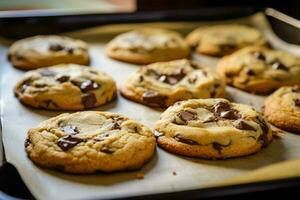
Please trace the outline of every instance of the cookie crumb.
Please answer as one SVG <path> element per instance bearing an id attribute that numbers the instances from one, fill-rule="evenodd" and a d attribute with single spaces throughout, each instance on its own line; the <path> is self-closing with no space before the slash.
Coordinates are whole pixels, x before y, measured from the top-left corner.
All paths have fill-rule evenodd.
<path id="1" fill-rule="evenodd" d="M 144 179 L 144 173 L 137 173 L 136 176 L 137 179 Z"/>
<path id="2" fill-rule="evenodd" d="M 175 177 L 177 174 L 174 170 L 172 173 Z"/>

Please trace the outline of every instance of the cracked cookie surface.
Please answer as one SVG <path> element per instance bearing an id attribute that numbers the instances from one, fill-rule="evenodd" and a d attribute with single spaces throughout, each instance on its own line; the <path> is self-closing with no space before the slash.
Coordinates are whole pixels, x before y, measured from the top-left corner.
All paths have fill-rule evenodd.
<path id="1" fill-rule="evenodd" d="M 229 24 L 227 25 L 221 25 L 207 26 L 201 27 L 191 32 L 186 38 L 187 43 L 191 48 L 195 49 L 196 52 L 200 54 L 204 54 L 212 56 L 222 56 L 230 54 L 237 50 L 246 46 L 253 45 L 264 45 L 266 42 L 263 36 L 259 31 L 254 28 L 248 26 L 236 24 Z"/>
<path id="2" fill-rule="evenodd" d="M 224 99 L 192 99 L 185 101 L 177 102 L 166 110 L 161 116 L 159 121 L 156 122 L 155 128 L 158 144 L 163 148 L 171 152 L 192 157 L 198 157 L 212 159 L 225 158 L 249 155 L 258 151 L 272 140 L 272 131 L 259 113 L 251 107 L 247 105 L 232 103 Z"/>
<path id="3" fill-rule="evenodd" d="M 264 102 L 263 111 L 264 115 L 269 122 L 278 127 L 291 132 L 300 133 L 300 85 L 296 86 L 290 86 L 282 87 L 266 98 Z"/>
<path id="4" fill-rule="evenodd" d="M 40 35 L 28 38 L 17 41 L 10 46 L 8 53 L 8 59 L 15 67 L 20 69 L 27 70 L 50 66 L 65 63 L 71 63 L 85 65 L 89 64 L 88 45 L 84 42 L 80 40 L 67 37 L 63 36 L 47 35 Z"/>
<path id="5" fill-rule="evenodd" d="M 136 72 L 130 75 L 122 85 L 121 90 L 122 95 L 132 100 L 149 106 L 165 108 L 178 101 L 194 98 L 200 98 L 223 97 L 225 94 L 225 82 L 215 73 L 195 62 L 184 59 L 180 60 L 154 63 L 143 67 Z"/>
<path id="6" fill-rule="evenodd" d="M 36 127 L 30 129 L 25 144 L 25 148 L 29 158 L 35 163 L 41 166 L 58 170 L 69 173 L 77 173 L 79 174 L 92 173 L 99 171 L 110 172 L 114 171 L 138 169 L 147 161 L 151 158 L 154 153 L 156 143 L 155 138 L 151 130 L 142 124 L 128 118 L 115 113 L 91 111 L 84 111 L 71 114 L 62 114 L 56 117 L 47 120 L 43 122 Z"/>
<path id="7" fill-rule="evenodd" d="M 227 84 L 231 85 L 235 87 L 249 92 L 258 93 L 269 93 L 278 88 L 282 86 L 293 85 L 300 84 L 300 58 L 285 52 L 277 50 L 273 50 L 262 47 L 247 47 L 221 59 L 218 65 L 218 69 L 217 70 L 222 77 L 226 80 Z"/>
<path id="8" fill-rule="evenodd" d="M 94 68 L 73 64 L 63 64 L 55 66 L 34 70 L 25 73 L 23 78 L 18 82 L 14 89 L 15 96 L 23 103 L 32 107 L 53 110 L 81 110 L 90 109 L 104 104 L 112 100 L 116 95 L 116 85 L 113 79 L 109 75 Z"/>
<path id="9" fill-rule="evenodd" d="M 137 29 L 126 33 L 121 34 L 116 37 L 107 45 L 106 52 L 108 56 L 114 59 L 126 62 L 138 64 L 148 64 L 161 61 L 167 61 L 176 59 L 187 58 L 189 55 L 189 48 L 180 34 L 176 32 L 170 30 L 153 28 L 145 28 L 141 29 Z"/>

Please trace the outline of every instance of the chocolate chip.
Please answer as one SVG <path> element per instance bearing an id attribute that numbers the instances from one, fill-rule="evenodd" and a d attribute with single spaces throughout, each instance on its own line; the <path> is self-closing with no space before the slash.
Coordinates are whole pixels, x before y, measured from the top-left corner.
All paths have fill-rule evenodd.
<path id="1" fill-rule="evenodd" d="M 73 84 L 80 88 L 80 90 L 84 93 L 88 92 L 88 91 L 96 89 L 100 87 L 101 85 L 91 80 L 87 80 L 82 82 L 73 80 L 74 81 L 71 81 Z"/>
<path id="2" fill-rule="evenodd" d="M 70 77 L 66 75 L 62 75 L 58 77 L 57 76 L 56 81 L 57 81 L 61 83 L 69 81 Z"/>
<path id="3" fill-rule="evenodd" d="M 115 151 L 107 147 L 103 147 L 99 150 L 104 153 L 111 154 L 115 152 Z"/>
<path id="4" fill-rule="evenodd" d="M 227 145 L 223 145 L 219 143 L 215 142 L 212 143 L 212 147 L 216 150 L 217 150 L 219 154 L 222 154 L 222 149 L 225 147 L 227 147 L 231 145 L 231 140 Z"/>
<path id="5" fill-rule="evenodd" d="M 40 75 L 48 77 L 49 76 L 55 76 L 56 75 L 56 71 L 55 73 L 54 71 L 47 68 L 43 68 L 45 69 L 39 70 Z"/>
<path id="6" fill-rule="evenodd" d="M 241 120 L 238 120 L 232 125 L 236 128 L 242 130 L 249 130 L 256 131 L 256 129 L 247 123 L 240 119 Z"/>
<path id="7" fill-rule="evenodd" d="M 294 102 L 296 107 L 300 107 L 300 99 L 293 99 Z"/>
<path id="8" fill-rule="evenodd" d="M 65 126 L 60 128 L 60 130 L 66 133 L 73 135 L 80 133 L 79 132 L 78 128 L 74 125 L 67 125 Z"/>
<path id="9" fill-rule="evenodd" d="M 31 143 L 31 142 L 29 138 L 28 137 L 25 141 L 24 145 L 26 149 Z"/>
<path id="10" fill-rule="evenodd" d="M 97 101 L 97 100 L 94 94 L 92 93 L 87 93 L 83 95 L 82 96 L 81 101 L 85 108 L 85 109 L 89 109 L 94 107 L 94 106 Z"/>
<path id="11" fill-rule="evenodd" d="M 189 61 L 190 66 L 194 69 L 201 69 L 201 67 L 198 63 L 193 61 Z"/>
<path id="12" fill-rule="evenodd" d="M 213 98 L 215 97 L 216 93 L 215 89 L 211 89 L 213 90 L 210 92 L 210 97 Z"/>
<path id="13" fill-rule="evenodd" d="M 191 145 L 199 145 L 199 143 L 195 141 L 189 139 L 185 139 L 180 136 L 180 134 L 176 134 L 174 137 L 175 140 L 179 142 Z"/>
<path id="14" fill-rule="evenodd" d="M 65 49 L 65 47 L 63 45 L 59 44 L 50 44 L 49 49 L 51 51 L 61 51 Z"/>
<path id="15" fill-rule="evenodd" d="M 252 76 L 256 75 L 254 71 L 251 69 L 247 69 L 246 72 L 247 75 Z"/>
<path id="16" fill-rule="evenodd" d="M 197 113 L 196 113 L 192 111 L 186 110 L 184 111 L 180 111 L 182 112 L 178 113 L 178 117 L 186 124 L 189 122 L 187 121 L 196 120 L 197 118 Z"/>
<path id="17" fill-rule="evenodd" d="M 66 52 L 69 54 L 73 54 L 74 53 L 74 49 L 72 48 L 65 48 Z"/>
<path id="18" fill-rule="evenodd" d="M 143 97 L 143 102 L 152 106 L 154 106 L 165 107 L 166 105 L 165 101 L 167 97 L 165 96 L 163 96 L 158 93 L 154 91 L 147 91 L 144 93 L 143 94 L 142 99 Z"/>
<path id="19" fill-rule="evenodd" d="M 213 106 L 213 112 L 218 113 L 220 113 L 224 111 L 228 111 L 231 107 L 230 107 L 229 103 L 221 101 L 217 103 Z"/>
<path id="20" fill-rule="evenodd" d="M 264 61 L 266 61 L 266 59 L 264 55 L 260 52 L 254 52 L 253 55 L 256 59 Z"/>
<path id="21" fill-rule="evenodd" d="M 300 93 L 300 85 L 297 85 L 292 88 L 292 92 L 299 93 Z"/>
<path id="22" fill-rule="evenodd" d="M 289 71 L 289 67 L 288 69 L 285 65 L 278 61 L 274 61 L 276 62 L 272 63 L 271 67 L 276 70 L 280 70 Z"/>
<path id="23" fill-rule="evenodd" d="M 68 135 L 63 137 L 58 140 L 57 144 L 63 151 L 67 151 L 75 146 L 80 143 L 84 141 L 83 139 L 75 137 L 71 135 Z"/>

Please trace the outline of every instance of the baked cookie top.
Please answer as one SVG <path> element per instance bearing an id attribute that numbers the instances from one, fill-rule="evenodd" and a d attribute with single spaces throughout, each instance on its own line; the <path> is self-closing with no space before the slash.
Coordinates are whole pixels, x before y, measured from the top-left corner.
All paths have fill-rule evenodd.
<path id="1" fill-rule="evenodd" d="M 246 155 L 257 151 L 262 147 L 268 144 L 272 138 L 272 133 L 267 124 L 259 113 L 251 107 L 247 105 L 229 102 L 227 99 L 192 99 L 175 103 L 174 105 L 170 107 L 161 115 L 160 120 L 156 123 L 155 128 L 158 139 L 158 143 L 169 151 L 189 156 L 209 158 L 225 158 Z"/>
<path id="2" fill-rule="evenodd" d="M 236 87 L 250 92 L 259 93 L 268 93 L 282 86 L 289 85 L 300 84 L 300 58 L 285 52 L 277 50 L 273 50 L 261 47 L 254 46 L 250 47 L 247 47 L 221 59 L 218 65 L 218 71 L 221 76 L 225 78 L 227 83 Z"/>
<path id="3" fill-rule="evenodd" d="M 41 166 L 51 168 L 70 173 L 92 173 L 98 171 L 103 171 L 108 172 L 120 170 L 135 169 L 139 168 L 153 155 L 155 148 L 155 137 L 149 128 L 138 122 L 118 114 L 106 112 L 86 111 L 69 114 L 62 114 L 56 117 L 47 120 L 43 122 L 36 127 L 32 128 L 28 131 L 28 136 L 25 142 L 26 151 L 30 159 Z"/>
<path id="4" fill-rule="evenodd" d="M 62 64 L 55 66 L 34 70 L 25 73 L 23 78 L 16 84 L 14 91 L 17 98 L 23 103 L 34 107 L 55 110 L 76 110 L 89 109 L 103 104 L 111 100 L 114 96 L 116 92 L 116 86 L 114 80 L 107 74 L 94 68 L 73 64 Z"/>
<path id="5" fill-rule="evenodd" d="M 251 45 L 262 45 L 266 43 L 266 41 L 261 33 L 256 29 L 245 25 L 233 24 L 228 24 L 226 25 L 216 25 L 200 27 L 190 33 L 186 38 L 187 43 L 198 53 L 203 54 L 214 56 L 222 56 L 230 54 L 235 51 L 243 47 Z"/>
<path id="6" fill-rule="evenodd" d="M 225 95 L 225 83 L 219 76 L 207 68 L 203 67 L 198 63 L 184 59 L 166 62 L 160 62 L 148 65 L 141 68 L 136 72 L 130 75 L 126 81 L 123 84 L 121 88 L 121 93 L 126 97 L 132 100 L 154 107 L 167 107 L 178 101 L 193 98 L 200 98 L 221 97 Z"/>
<path id="7" fill-rule="evenodd" d="M 188 57 L 189 53 L 189 48 L 180 34 L 176 32 L 169 30 L 154 28 L 145 28 L 141 29 L 138 29 L 118 35 L 118 36 L 108 43 L 106 51 L 108 56 L 118 60 L 139 64 L 149 64 L 155 62 L 161 61 L 165 61 L 177 59 L 184 58 Z"/>
<path id="8" fill-rule="evenodd" d="M 89 62 L 88 45 L 83 41 L 63 36 L 47 35 L 39 35 L 36 36 L 19 40 L 12 44 L 8 52 L 8 60 L 16 67 L 22 69 L 33 69 L 64 63 L 88 64 Z"/>
<path id="9" fill-rule="evenodd" d="M 265 100 L 263 108 L 263 112 L 265 116 L 268 121 L 276 126 L 285 130 L 293 132 L 300 133 L 300 85 L 296 86 L 291 86 L 281 87 L 268 97 Z"/>

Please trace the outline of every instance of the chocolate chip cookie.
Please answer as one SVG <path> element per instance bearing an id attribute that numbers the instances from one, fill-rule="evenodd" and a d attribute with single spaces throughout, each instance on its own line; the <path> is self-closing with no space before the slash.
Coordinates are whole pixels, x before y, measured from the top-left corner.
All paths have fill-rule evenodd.
<path id="1" fill-rule="evenodd" d="M 8 52 L 8 59 L 15 67 L 20 69 L 27 70 L 50 66 L 53 65 L 65 63 L 70 63 L 86 65 L 90 63 L 89 62 L 88 45 L 83 41 L 63 36 L 47 35 L 40 35 L 20 40 L 13 43 Z"/>
<path id="2" fill-rule="evenodd" d="M 187 43 L 198 53 L 213 56 L 222 56 L 230 54 L 239 49 L 246 46 L 253 45 L 265 45 L 266 41 L 263 36 L 259 31 L 254 28 L 248 26 L 236 24 L 230 24 L 226 25 L 217 25 L 200 27 L 189 34 L 186 38 Z"/>
<path id="3" fill-rule="evenodd" d="M 269 127 L 260 114 L 251 107 L 247 105 L 232 103 L 226 99 L 194 99 L 178 102 L 171 106 L 161 115 L 160 120 L 156 123 L 155 127 L 158 144 L 163 148 L 171 152 L 187 156 L 214 159 L 223 159 L 231 157 L 244 156 L 257 152 L 271 141 L 272 137 L 272 132 Z"/>
<path id="4" fill-rule="evenodd" d="M 228 84 L 246 91 L 254 93 L 269 93 L 278 88 L 282 86 L 300 84 L 300 58 L 295 56 L 288 53 L 277 50 L 273 50 L 262 47 L 247 47 L 221 59 L 218 65 L 218 71 L 221 76 L 225 79 Z"/>
<path id="5" fill-rule="evenodd" d="M 154 63 L 141 68 L 136 72 L 129 76 L 127 80 L 123 84 L 121 88 L 121 94 L 129 99 L 149 106 L 165 108 L 171 105 L 177 101 L 194 98 L 199 98 L 222 97 L 225 95 L 225 83 L 218 75 L 198 63 L 184 59 L 179 60 Z"/>
<path id="6" fill-rule="evenodd" d="M 176 59 L 185 58 L 189 56 L 189 48 L 180 34 L 173 31 L 163 29 L 151 28 L 144 28 L 135 30 L 119 35 L 111 41 L 109 43 L 107 46 L 106 52 L 108 56 L 114 59 L 126 62 L 138 64 L 148 64 L 160 61 L 167 61 Z"/>
<path id="7" fill-rule="evenodd" d="M 300 133 L 300 85 L 296 86 L 290 86 L 282 87 L 265 99 L 264 105 L 262 110 L 267 120 L 274 125 L 287 131 L 298 133 Z"/>
<path id="8" fill-rule="evenodd" d="M 53 110 L 81 110 L 90 109 L 104 104 L 112 100 L 116 94 L 116 85 L 113 79 L 109 75 L 94 68 L 73 64 L 62 64 L 54 66 L 30 71 L 24 74 L 24 77 L 16 84 L 14 91 L 16 97 L 23 103 L 32 107 Z"/>
<path id="9" fill-rule="evenodd" d="M 69 173 L 83 174 L 92 173 L 99 171 L 110 172 L 114 171 L 138 169 L 147 161 L 152 157 L 155 149 L 155 137 L 149 128 L 138 122 L 117 114 L 106 112 L 87 111 L 70 114 L 62 114 L 56 117 L 47 120 L 43 122 L 36 127 L 30 129 L 25 144 L 25 148 L 29 158 L 35 163 L 41 166 L 58 170 Z"/>

